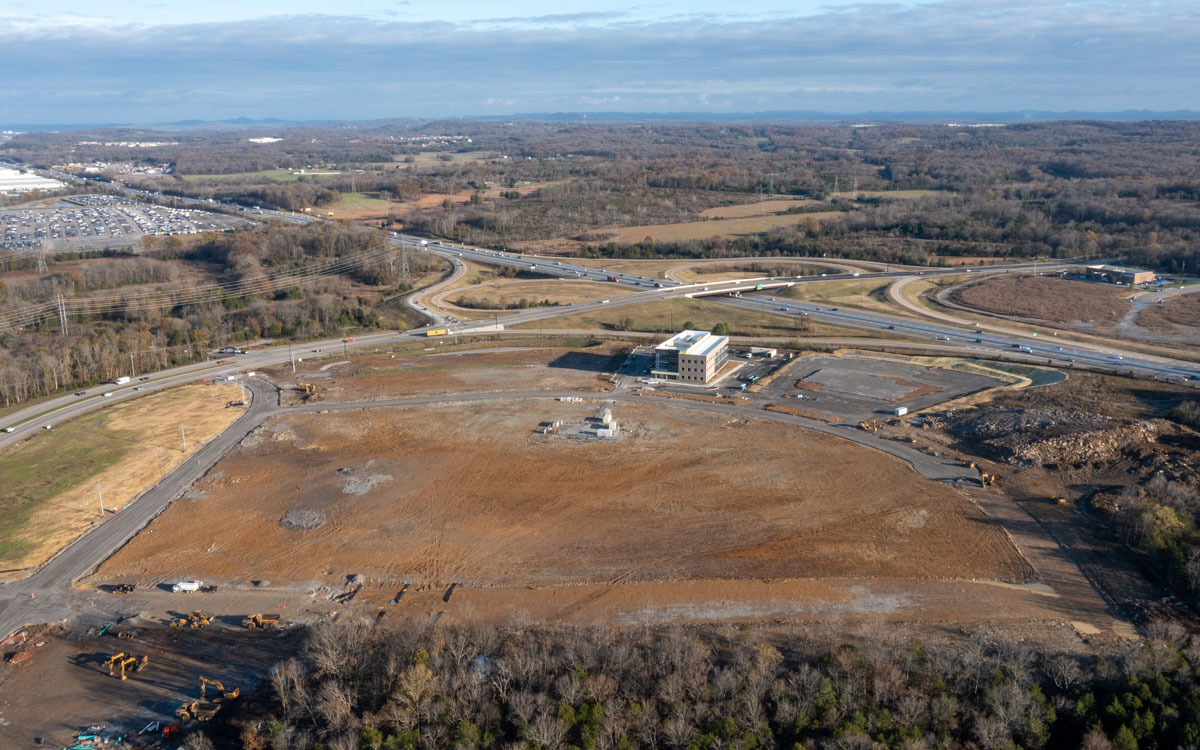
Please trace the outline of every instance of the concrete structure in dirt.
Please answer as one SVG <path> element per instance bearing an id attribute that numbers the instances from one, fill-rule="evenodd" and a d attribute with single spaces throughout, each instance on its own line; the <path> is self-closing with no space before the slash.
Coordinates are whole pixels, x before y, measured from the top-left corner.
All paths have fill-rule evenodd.
<path id="1" fill-rule="evenodd" d="M 704 331 L 684 330 L 655 347 L 655 362 L 652 374 L 659 378 L 697 384 L 707 384 L 717 375 L 728 360 L 728 337 L 715 335 Z"/>
<path id="2" fill-rule="evenodd" d="M 1133 286 L 1153 282 L 1156 278 L 1155 272 L 1146 270 L 1107 265 L 1086 266 L 1085 275 L 1089 279 Z"/>

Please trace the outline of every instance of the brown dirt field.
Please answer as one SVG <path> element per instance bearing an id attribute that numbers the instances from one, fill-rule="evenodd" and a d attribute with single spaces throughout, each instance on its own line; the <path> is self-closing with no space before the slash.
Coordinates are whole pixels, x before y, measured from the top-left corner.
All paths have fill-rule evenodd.
<path id="1" fill-rule="evenodd" d="M 775 412 L 817 420 L 832 424 L 837 424 L 843 421 L 841 417 L 779 404 L 769 403 L 764 408 L 765 410 Z"/>
<path id="2" fill-rule="evenodd" d="M 350 413 L 288 414 L 272 420 L 217 465 L 214 471 L 100 568 L 95 580 L 132 579 L 147 584 L 189 575 L 233 586 L 263 579 L 282 584 L 339 586 L 351 572 L 382 582 L 479 587 L 644 581 L 844 576 L 1026 580 L 1033 572 L 1002 531 L 959 492 L 917 476 L 903 463 L 837 439 L 783 424 L 643 405 L 618 407 L 617 418 L 629 427 L 621 441 L 602 443 L 533 436 L 538 421 L 591 415 L 597 403 L 567 404 L 546 399 L 476 404 L 381 408 Z M 285 512 L 302 509 L 321 513 L 326 521 L 312 532 L 281 527 Z"/>
<path id="3" fill-rule="evenodd" d="M 1129 294 L 1129 290 L 1099 284 L 1048 277 L 1006 274 L 996 276 L 958 291 L 954 295 L 958 303 L 993 312 L 1068 324 L 1088 322 L 1101 326 L 1113 325 L 1129 312 L 1130 305 L 1124 298 Z"/>
<path id="4" fill-rule="evenodd" d="M 388 354 L 353 355 L 346 358 L 334 355 L 327 359 L 307 361 L 297 366 L 297 376 L 292 375 L 290 366 L 278 366 L 264 370 L 272 381 L 288 389 L 297 382 L 312 382 L 318 389 L 308 403 L 380 400 L 406 396 L 472 392 L 548 390 L 608 390 L 607 380 L 600 377 L 601 373 L 612 373 L 619 364 L 623 346 L 617 342 L 576 350 L 560 347 L 521 347 L 421 353 L 416 355 Z M 428 346 L 436 349 L 452 346 L 453 337 L 431 338 Z M 282 397 L 285 404 L 301 403 L 300 393 L 287 389 Z M 304 378 L 306 373 L 329 372 L 330 377 Z"/>
<path id="5" fill-rule="evenodd" d="M 1162 305 L 1154 304 L 1148 305 L 1137 314 L 1136 323 L 1140 326 L 1160 332 L 1183 333 L 1195 334 L 1200 327 L 1200 292 L 1193 292 L 1165 299 Z"/>
<path id="6" fill-rule="evenodd" d="M 0 580 L 22 577 L 111 515 L 99 516 L 97 484 L 103 488 L 105 509 L 119 508 L 129 504 L 143 491 L 157 483 L 242 414 L 243 409 L 225 408 L 228 401 L 240 398 L 240 390 L 235 384 L 215 384 L 180 387 L 137 399 L 112 409 L 95 440 L 114 439 L 109 434 L 119 434 L 121 439 L 132 440 L 136 445 L 114 465 L 90 477 L 83 483 L 51 498 L 34 511 L 25 527 L 13 538 L 33 542 L 37 545 Z M 179 426 L 185 424 L 189 450 L 183 452 Z"/>

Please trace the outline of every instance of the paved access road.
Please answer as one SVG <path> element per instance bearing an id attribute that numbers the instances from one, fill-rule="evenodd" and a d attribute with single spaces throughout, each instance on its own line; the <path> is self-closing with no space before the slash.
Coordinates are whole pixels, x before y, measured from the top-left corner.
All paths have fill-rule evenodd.
<path id="1" fill-rule="evenodd" d="M 7 635 L 26 623 L 56 620 L 63 616 L 63 603 L 69 593 L 71 583 L 89 572 L 123 545 L 167 507 L 170 502 L 200 478 L 246 435 L 274 411 L 278 403 L 276 389 L 265 382 L 250 379 L 251 405 L 232 425 L 205 445 L 161 482 L 146 490 L 117 514 L 109 518 L 69 546 L 27 579 L 4 585 L 0 590 L 0 632 Z"/>

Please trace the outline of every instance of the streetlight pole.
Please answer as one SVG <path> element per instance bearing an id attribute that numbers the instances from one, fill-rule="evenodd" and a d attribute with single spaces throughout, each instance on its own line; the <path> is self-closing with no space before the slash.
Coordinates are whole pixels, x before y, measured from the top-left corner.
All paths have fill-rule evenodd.
<path id="1" fill-rule="evenodd" d="M 293 373 L 294 376 L 296 372 L 294 353 L 293 352 L 292 346 L 289 342 L 289 356 Z"/>
<path id="2" fill-rule="evenodd" d="M 131 376 L 136 377 L 136 371 L 134 361 L 134 354 L 131 350 L 130 354 L 131 368 Z"/>

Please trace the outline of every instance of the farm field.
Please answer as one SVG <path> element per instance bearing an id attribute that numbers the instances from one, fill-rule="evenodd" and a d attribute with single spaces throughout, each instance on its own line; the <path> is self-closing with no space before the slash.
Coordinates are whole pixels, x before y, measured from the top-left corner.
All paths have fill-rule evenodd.
<path id="1" fill-rule="evenodd" d="M 808 199 L 768 199 L 729 206 L 721 206 L 707 209 L 700 212 L 701 216 L 707 219 L 718 219 L 755 217 L 765 214 L 781 215 L 789 209 L 807 206 L 823 205 L 827 202 Z"/>
<path id="2" fill-rule="evenodd" d="M 704 239 L 715 236 L 732 237 L 766 232 L 775 227 L 802 224 L 810 220 L 820 221 L 841 216 L 843 212 L 837 211 L 810 213 L 754 216 L 672 224 L 619 227 L 618 231 L 619 241 L 625 243 L 640 242 L 647 238 L 662 242 Z"/>
<path id="3" fill-rule="evenodd" d="M 645 405 L 618 405 L 616 415 L 627 431 L 619 442 L 576 441 L 530 434 L 540 420 L 581 419 L 598 405 L 528 399 L 515 402 L 389 407 L 349 412 L 289 414 L 270 420 L 216 466 L 213 472 L 100 568 L 95 578 L 150 582 L 188 575 L 236 586 L 264 578 L 278 585 L 340 585 L 351 572 L 388 585 L 491 587 L 584 583 L 846 576 L 1024 581 L 1033 573 L 1004 534 L 958 491 L 920 478 L 903 463 L 831 437 L 776 423 Z"/>
<path id="4" fill-rule="evenodd" d="M 240 396 L 240 391 L 235 385 L 190 385 L 137 399 L 57 426 L 53 430 L 0 453 L 0 475 L 6 479 L 0 506 L 4 511 L 0 534 L 0 562 L 5 570 L 0 578 L 22 577 L 26 570 L 40 565 L 62 547 L 101 521 L 97 484 L 103 488 L 105 507 L 110 512 L 131 502 L 141 490 L 156 483 L 236 419 L 242 410 L 225 408 L 227 402 Z M 187 431 L 188 451 L 182 450 L 180 423 Z"/>
<path id="5" fill-rule="evenodd" d="M 322 169 L 314 170 L 303 175 L 292 173 L 300 170 L 286 169 L 278 169 L 249 172 L 218 174 L 190 174 L 178 175 L 187 182 L 211 182 L 215 183 L 237 181 L 245 179 L 267 179 L 279 182 L 295 182 L 302 176 L 319 176 L 323 173 L 332 174 L 332 170 L 327 171 Z"/>
<path id="6" fill-rule="evenodd" d="M 1089 323 L 1103 328 L 1115 324 L 1129 311 L 1128 289 L 1093 283 L 1048 277 L 1005 274 L 991 277 L 984 281 L 961 289 L 954 293 L 954 299 L 961 304 L 992 312 L 1067 324 Z"/>

